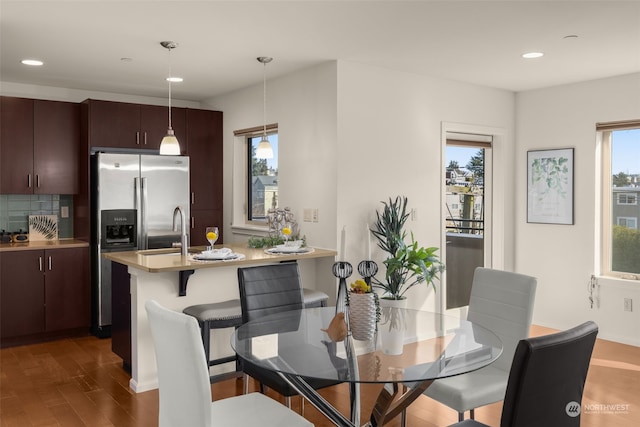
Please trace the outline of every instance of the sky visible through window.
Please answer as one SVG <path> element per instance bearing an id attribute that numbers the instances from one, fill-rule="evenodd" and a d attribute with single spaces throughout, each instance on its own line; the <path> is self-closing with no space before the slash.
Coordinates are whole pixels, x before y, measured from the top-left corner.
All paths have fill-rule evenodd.
<path id="1" fill-rule="evenodd" d="M 614 131 L 612 141 L 612 173 L 616 174 L 620 172 L 624 172 L 628 175 L 636 174 L 640 174 L 640 129 Z"/>
<path id="2" fill-rule="evenodd" d="M 616 174 L 622 171 L 628 175 L 640 174 L 640 129 L 629 130 L 615 131 L 613 134 L 612 167 L 612 172 Z M 452 160 L 456 161 L 461 168 L 465 168 L 470 159 L 479 150 L 475 148 L 447 146 L 446 151 L 446 167 Z M 576 160 L 579 154 L 576 153 Z"/>

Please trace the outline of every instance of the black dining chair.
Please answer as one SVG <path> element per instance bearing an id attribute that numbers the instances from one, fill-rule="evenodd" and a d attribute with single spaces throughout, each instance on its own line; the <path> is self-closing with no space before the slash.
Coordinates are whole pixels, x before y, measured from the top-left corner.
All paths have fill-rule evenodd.
<path id="1" fill-rule="evenodd" d="M 294 262 L 264 265 L 252 267 L 238 268 L 238 282 L 243 323 L 260 319 L 265 316 L 290 310 L 304 309 L 303 294 L 298 264 Z M 274 390 L 285 397 L 286 405 L 291 408 L 291 397 L 298 394 L 280 375 L 273 371 L 268 370 L 246 360 L 241 360 L 240 366 L 244 373 L 252 377 L 260 383 L 260 391 L 265 393 L 265 386 Z M 315 389 L 331 386 L 340 382 L 334 381 L 305 378 L 309 385 Z M 248 382 L 245 377 L 244 386 L 244 393 L 248 393 Z M 304 410 L 304 399 L 300 409 Z"/>
<path id="2" fill-rule="evenodd" d="M 597 325 L 591 320 L 571 329 L 548 335 L 520 340 L 516 349 L 509 376 L 500 424 L 501 427 L 579 427 L 582 396 L 592 353 L 598 331 Z M 488 427 L 487 425 L 468 418 L 449 427 Z"/>

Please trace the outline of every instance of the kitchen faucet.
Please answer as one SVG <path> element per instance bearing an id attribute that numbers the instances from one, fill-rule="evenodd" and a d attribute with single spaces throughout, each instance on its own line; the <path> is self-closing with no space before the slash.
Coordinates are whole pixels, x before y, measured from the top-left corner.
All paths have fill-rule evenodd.
<path id="1" fill-rule="evenodd" d="M 186 219 L 184 211 L 181 206 L 177 206 L 174 210 L 173 217 L 173 232 L 177 231 L 176 222 L 176 214 L 179 213 L 181 221 L 181 255 L 184 256 L 188 255 L 188 239 L 187 230 Z"/>

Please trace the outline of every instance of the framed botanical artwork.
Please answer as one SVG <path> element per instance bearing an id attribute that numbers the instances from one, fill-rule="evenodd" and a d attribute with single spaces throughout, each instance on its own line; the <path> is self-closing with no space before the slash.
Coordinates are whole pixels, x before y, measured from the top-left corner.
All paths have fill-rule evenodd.
<path id="1" fill-rule="evenodd" d="M 534 150 L 527 152 L 527 222 L 532 223 L 563 224 L 574 225 L 574 148 L 565 148 L 563 149 Z"/>

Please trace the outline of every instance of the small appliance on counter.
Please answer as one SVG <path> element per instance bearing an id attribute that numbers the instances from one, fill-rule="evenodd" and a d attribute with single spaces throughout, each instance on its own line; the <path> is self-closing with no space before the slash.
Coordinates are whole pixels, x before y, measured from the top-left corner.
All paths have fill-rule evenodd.
<path id="1" fill-rule="evenodd" d="M 12 242 L 15 243 L 21 243 L 28 242 L 29 240 L 29 235 L 27 231 L 24 231 L 21 229 L 17 232 L 12 233 Z"/>
<path id="2" fill-rule="evenodd" d="M 13 241 L 12 237 L 12 233 L 8 232 L 7 233 L 4 229 L 0 231 L 0 243 L 10 243 Z"/>

